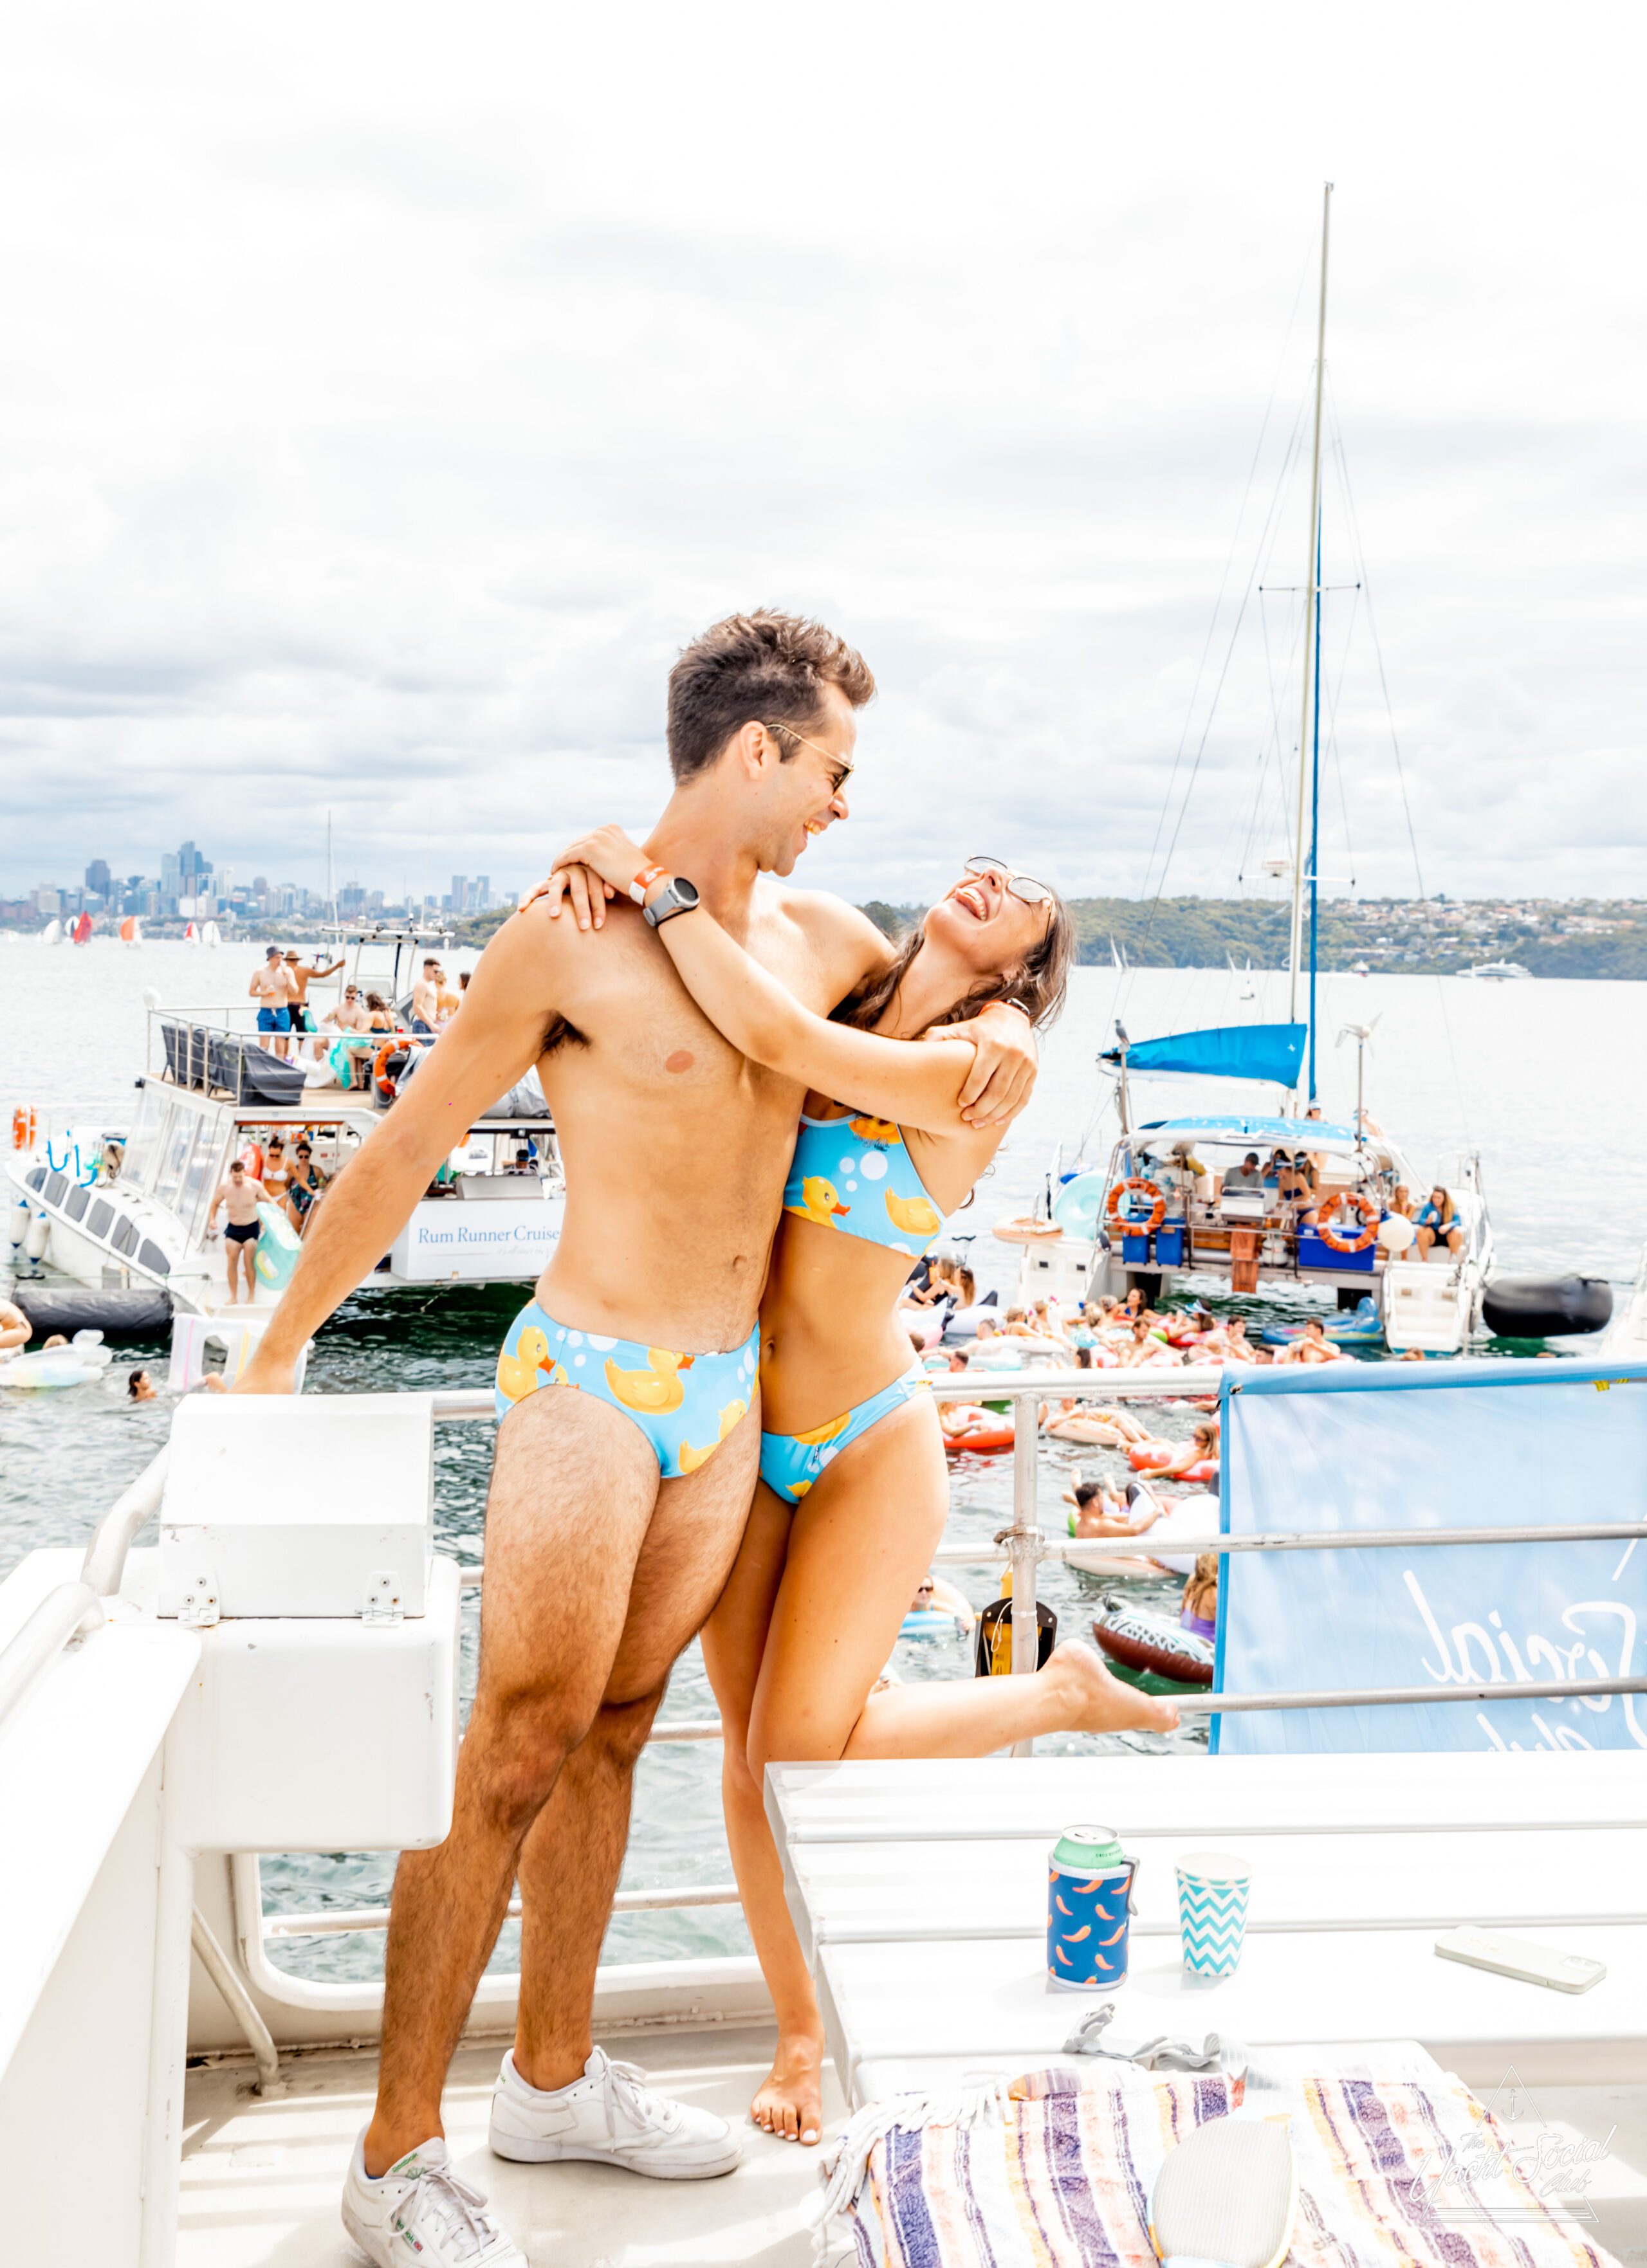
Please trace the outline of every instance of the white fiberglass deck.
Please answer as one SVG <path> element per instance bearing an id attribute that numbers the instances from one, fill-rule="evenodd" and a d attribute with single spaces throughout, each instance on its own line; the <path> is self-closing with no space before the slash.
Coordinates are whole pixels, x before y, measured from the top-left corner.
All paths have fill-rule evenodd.
<path id="1" fill-rule="evenodd" d="M 773 2040 L 769 2029 L 720 2029 L 615 2034 L 602 2041 L 613 2056 L 640 2064 L 662 2091 L 713 2110 L 733 2122 L 744 2143 L 744 2161 L 730 2176 L 701 2183 L 662 2183 L 589 2164 L 526 2167 L 494 2158 L 485 2142 L 489 2104 L 503 2043 L 465 2045 L 456 2058 L 444 2098 L 447 2131 L 457 2170 L 490 2196 L 500 2220 L 535 2268 L 801 2268 L 813 2257 L 806 2213 L 816 2193 L 820 2150 L 779 2142 L 747 2124 L 747 2102 L 767 2068 Z M 375 2077 L 374 2053 L 336 2051 L 294 2058 L 284 2066 L 287 2093 L 266 2102 L 249 2093 L 250 2070 L 242 2063 L 190 2073 L 186 2097 L 177 2268 L 340 2268 L 360 2262 L 338 2219 L 343 2177 L 355 2138 L 369 2115 Z M 843 2106 L 825 2072 L 826 2142 Z"/>
<path id="2" fill-rule="evenodd" d="M 831 2051 L 851 2102 L 1055 2059 L 1084 2007 L 1108 1996 L 1052 1990 L 1044 1966 L 1045 1853 L 1061 1830 L 1077 1820 L 1111 1823 L 1140 1862 L 1131 1975 L 1117 1996 L 1117 2033 L 1225 2033 L 1254 2045 L 1415 2039 L 1477 2088 L 1492 2089 L 1512 2063 L 1527 2082 L 1647 2084 L 1647 1770 L 1633 1753 L 1130 1759 L 1122 1769 L 1084 1758 L 772 1768 L 767 1803 L 784 1854 L 789 1896 L 816 1974 Z M 1174 1856 L 1212 1843 L 1245 1854 L 1254 1868 L 1247 1944 L 1237 1975 L 1210 1983 L 1183 1971 L 1176 1929 Z M 1488 1921 L 1605 1962 L 1608 1975 L 1591 1992 L 1573 1997 L 1440 1960 L 1432 1947 L 1440 1929 Z"/>

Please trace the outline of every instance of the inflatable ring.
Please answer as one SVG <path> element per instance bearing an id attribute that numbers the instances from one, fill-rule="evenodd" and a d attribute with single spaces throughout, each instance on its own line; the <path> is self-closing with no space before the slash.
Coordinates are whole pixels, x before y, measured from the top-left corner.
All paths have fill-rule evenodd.
<path id="1" fill-rule="evenodd" d="M 1214 1683 L 1215 1656 L 1213 1645 L 1198 1634 L 1146 1612 L 1112 1602 L 1093 1624 L 1093 1635 L 1100 1649 L 1114 1663 L 1136 1674 L 1148 1673 L 1185 1687 L 1209 1688 Z"/>
<path id="2" fill-rule="evenodd" d="M 991 1232 L 998 1240 L 1008 1242 L 1028 1243 L 1055 1239 L 1062 1235 L 1063 1230 L 1057 1222 L 1038 1220 L 1031 1217 L 1022 1217 L 994 1224 Z"/>
<path id="3" fill-rule="evenodd" d="M 1112 1226 L 1119 1226 L 1125 1233 L 1134 1235 L 1148 1234 L 1159 1226 L 1165 1215 L 1165 1197 L 1159 1186 L 1147 1177 L 1132 1176 L 1112 1185 L 1105 1209 L 1106 1223 Z M 1141 1223 L 1120 1215 L 1119 1209 L 1124 1197 L 1133 1192 L 1146 1194 L 1153 1200 L 1153 1207 L 1147 1220 Z"/>
<path id="4" fill-rule="evenodd" d="M 1340 1254 L 1358 1254 L 1371 1245 L 1377 1234 L 1380 1219 L 1380 1209 L 1372 1198 L 1362 1192 L 1347 1192 L 1332 1202 L 1333 1211 L 1347 1203 L 1359 1209 L 1363 1223 L 1360 1235 L 1353 1239 L 1341 1237 L 1325 1218 L 1318 1220 L 1316 1234 L 1330 1249 Z"/>
<path id="5" fill-rule="evenodd" d="M 244 1167 L 248 1176 L 261 1182 L 265 1162 L 262 1148 L 254 1140 L 248 1139 L 242 1146 L 238 1154 L 238 1161 Z"/>
<path id="6" fill-rule="evenodd" d="M 19 1105 L 14 1109 L 11 1126 L 12 1145 L 14 1150 L 26 1150 L 33 1147 L 36 1138 L 36 1115 L 32 1108 Z"/>
<path id="7" fill-rule="evenodd" d="M 1141 1473 L 1157 1471 L 1171 1462 L 1177 1451 L 1171 1443 L 1153 1442 L 1132 1443 L 1127 1451 L 1128 1462 L 1134 1471 Z"/>
<path id="8" fill-rule="evenodd" d="M 985 1431 L 980 1429 L 968 1436 L 959 1437 L 944 1435 L 944 1445 L 947 1454 L 952 1457 L 966 1454 L 997 1454 L 1011 1450 L 1015 1447 L 1016 1436 L 1012 1430 Z"/>
<path id="9" fill-rule="evenodd" d="M 390 1102 L 395 1099 L 395 1090 L 393 1081 L 387 1077 L 387 1065 L 391 1056 L 402 1049 L 403 1043 L 397 1036 L 389 1040 L 380 1049 L 373 1063 L 371 1076 L 372 1086 L 376 1094 Z"/>
<path id="10" fill-rule="evenodd" d="M 1202 1459 L 1188 1467 L 1178 1477 L 1187 1483 L 1215 1485 L 1219 1477 L 1219 1464 L 1215 1459 Z"/>

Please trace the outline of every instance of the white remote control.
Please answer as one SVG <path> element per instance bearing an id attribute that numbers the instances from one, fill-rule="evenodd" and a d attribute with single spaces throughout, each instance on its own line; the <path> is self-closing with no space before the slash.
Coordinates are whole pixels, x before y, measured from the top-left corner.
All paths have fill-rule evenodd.
<path id="1" fill-rule="evenodd" d="M 1440 1956 L 1516 1979 L 1575 1994 L 1588 1991 L 1606 1975 L 1605 1964 L 1586 1956 L 1562 1954 L 1533 1941 L 1482 1928 L 1463 1927 L 1436 1940 L 1434 1950 Z"/>

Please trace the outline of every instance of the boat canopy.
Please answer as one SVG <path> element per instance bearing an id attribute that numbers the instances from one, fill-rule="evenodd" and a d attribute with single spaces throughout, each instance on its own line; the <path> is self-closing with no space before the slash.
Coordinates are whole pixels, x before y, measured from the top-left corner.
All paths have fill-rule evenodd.
<path id="1" fill-rule="evenodd" d="M 1133 1140 L 1154 1152 L 1168 1151 L 1177 1143 L 1230 1144 L 1263 1152 L 1273 1149 L 1355 1151 L 1358 1147 L 1377 1151 L 1383 1145 L 1370 1140 L 1359 1145 L 1354 1127 L 1321 1121 L 1261 1116 L 1232 1115 L 1226 1116 L 1179 1116 L 1140 1126 Z"/>
<path id="2" fill-rule="evenodd" d="M 1303 1023 L 1280 1023 L 1207 1028 L 1129 1044 L 1126 1052 L 1126 1066 L 1130 1072 L 1178 1072 L 1273 1082 L 1289 1088 L 1296 1085 L 1309 1027 Z M 1108 1050 L 1101 1060 L 1119 1064 L 1121 1050 Z"/>

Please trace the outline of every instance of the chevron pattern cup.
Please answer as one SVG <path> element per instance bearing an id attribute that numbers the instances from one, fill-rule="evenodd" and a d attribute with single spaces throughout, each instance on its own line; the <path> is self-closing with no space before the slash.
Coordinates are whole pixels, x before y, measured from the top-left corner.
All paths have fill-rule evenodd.
<path id="1" fill-rule="evenodd" d="M 1215 1852 L 1185 1853 L 1176 1866 L 1183 1962 L 1186 1970 L 1212 1977 L 1231 1975 L 1238 1966 L 1244 1939 L 1251 1879 L 1248 1863 L 1235 1854 Z"/>

